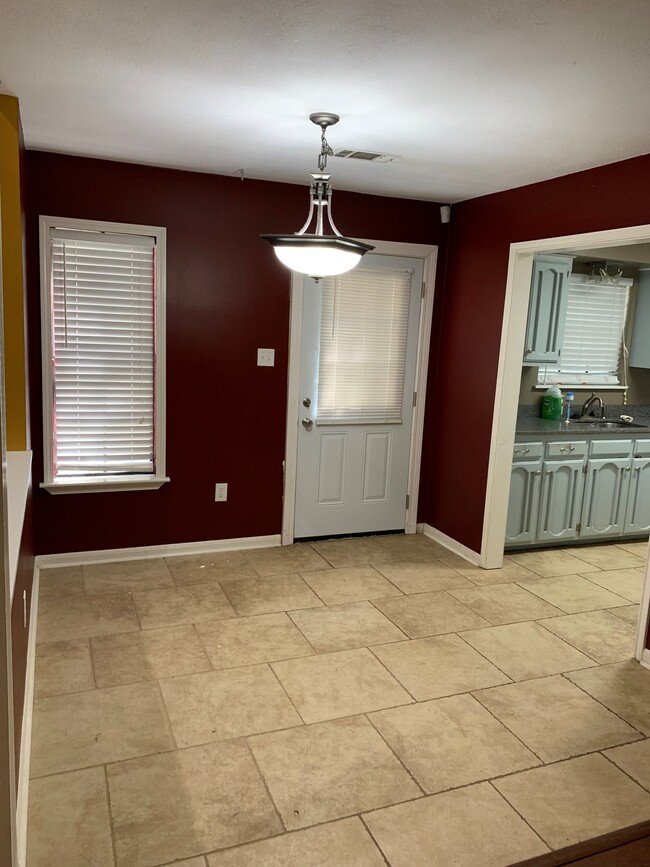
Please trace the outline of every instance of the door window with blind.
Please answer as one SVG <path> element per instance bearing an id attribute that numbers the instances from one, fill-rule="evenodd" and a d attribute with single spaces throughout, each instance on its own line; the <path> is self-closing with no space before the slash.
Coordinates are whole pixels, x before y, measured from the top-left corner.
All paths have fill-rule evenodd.
<path id="1" fill-rule="evenodd" d="M 539 367 L 538 382 L 542 384 L 552 383 L 569 386 L 617 386 L 622 384 L 622 369 L 624 365 L 624 339 L 629 291 L 632 280 L 624 278 L 614 281 L 572 273 L 569 287 L 565 331 L 558 364 Z"/>
<path id="2" fill-rule="evenodd" d="M 167 480 L 164 473 L 164 341 L 165 229 L 158 228 L 41 217 L 45 466 L 44 487 L 54 493 L 65 492 L 157 488 Z"/>
<path id="3" fill-rule="evenodd" d="M 357 269 L 342 275 L 323 279 L 318 383 L 317 424 L 382 423 L 401 423 L 410 297 L 411 271 L 394 272 Z"/>

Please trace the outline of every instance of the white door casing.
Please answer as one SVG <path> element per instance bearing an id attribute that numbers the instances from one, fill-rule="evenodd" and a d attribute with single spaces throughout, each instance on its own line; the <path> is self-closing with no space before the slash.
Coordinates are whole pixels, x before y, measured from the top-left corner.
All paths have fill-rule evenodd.
<path id="1" fill-rule="evenodd" d="M 433 246 L 366 239 L 377 248 L 374 257 L 409 257 L 421 260 L 424 267 L 424 295 L 421 304 L 417 342 L 417 354 L 414 389 L 420 396 L 413 411 L 408 458 L 407 491 L 409 498 L 409 508 L 405 509 L 405 501 L 401 506 L 407 518 L 403 524 L 406 533 L 415 533 L 416 524 L 424 417 L 424 396 L 426 388 L 437 254 L 437 247 Z M 303 342 L 302 337 L 303 304 L 305 295 L 303 275 L 293 273 L 291 287 L 291 316 L 287 415 L 286 454 L 284 469 L 284 491 L 282 537 L 282 545 L 293 543 L 296 493 L 298 441 L 300 421 L 304 416 L 300 386 L 300 363 Z M 354 532 L 346 528 L 345 532 Z"/>
<path id="2" fill-rule="evenodd" d="M 422 260 L 367 255 L 347 279 L 360 281 L 354 289 L 338 293 L 334 278 L 327 282 L 305 278 L 300 394 L 302 414 L 298 432 L 298 462 L 294 534 L 298 538 L 404 529 L 411 429 L 414 406 L 417 343 L 423 276 Z M 343 330 L 353 324 L 355 336 L 347 343 L 348 352 L 356 353 L 370 320 L 382 330 L 382 345 L 390 325 L 403 329 L 402 336 L 406 339 L 403 378 L 394 390 L 392 399 L 402 403 L 396 406 L 392 418 L 363 418 L 363 384 L 366 380 L 361 363 L 347 369 L 350 386 L 344 420 L 333 420 L 322 404 L 325 397 L 322 364 L 324 342 L 335 330 L 335 318 Z M 381 311 L 379 281 L 387 292 L 394 283 L 399 285 L 394 304 L 389 303 Z M 383 399 L 388 377 L 383 369 L 377 385 Z M 363 315 L 357 307 L 357 299 L 366 291 L 369 302 L 362 305 Z M 388 353 L 382 351 L 375 363 L 383 365 Z M 330 286 L 330 304 L 324 304 L 326 286 Z M 368 342 L 373 345 L 379 335 L 372 334 Z M 341 371 L 341 361 L 334 365 Z M 369 414 L 375 416 L 375 406 Z"/>

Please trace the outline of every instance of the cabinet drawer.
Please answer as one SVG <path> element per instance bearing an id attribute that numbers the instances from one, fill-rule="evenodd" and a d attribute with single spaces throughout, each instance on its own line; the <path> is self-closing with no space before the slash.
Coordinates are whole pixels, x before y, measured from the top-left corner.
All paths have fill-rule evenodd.
<path id="1" fill-rule="evenodd" d="M 650 456 L 650 439 L 637 439 L 632 441 L 633 453 L 635 457 L 646 457 Z"/>
<path id="2" fill-rule="evenodd" d="M 538 460 L 543 456 L 543 442 L 523 442 L 521 443 L 515 443 L 513 450 L 513 463 L 517 463 L 525 461 Z"/>
<path id="3" fill-rule="evenodd" d="M 600 457 L 630 457 L 632 453 L 632 447 L 633 443 L 630 439 L 624 440 L 613 440 L 594 438 L 591 442 L 589 456 Z"/>
<path id="4" fill-rule="evenodd" d="M 546 446 L 546 456 L 556 458 L 580 458 L 587 454 L 588 443 L 585 441 L 574 441 L 563 440 L 559 441 L 549 441 Z"/>

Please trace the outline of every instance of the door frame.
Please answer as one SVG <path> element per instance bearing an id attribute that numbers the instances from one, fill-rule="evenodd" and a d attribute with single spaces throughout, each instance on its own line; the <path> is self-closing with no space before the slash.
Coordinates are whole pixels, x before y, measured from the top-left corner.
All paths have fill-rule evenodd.
<path id="1" fill-rule="evenodd" d="M 425 292 L 420 310 L 416 367 L 415 388 L 418 398 L 414 409 L 411 435 L 407 492 L 410 507 L 406 510 L 405 533 L 416 533 L 426 390 L 435 286 L 438 246 L 363 239 L 363 243 L 374 245 L 373 255 L 417 258 L 423 260 Z M 288 378 L 282 528 L 281 535 L 282 545 L 293 545 L 297 477 L 300 369 L 302 350 L 302 324 L 305 275 L 291 272 Z"/>
<path id="2" fill-rule="evenodd" d="M 503 562 L 512 452 L 514 445 L 524 343 L 534 254 L 540 252 L 570 252 L 577 247 L 583 249 L 632 245 L 650 241 L 650 224 L 513 243 L 510 247 L 498 369 L 497 373 L 480 558 L 479 565 L 485 569 L 499 568 Z M 646 563 L 645 580 L 637 634 L 636 658 L 640 660 L 643 654 L 650 616 L 650 557 Z"/>

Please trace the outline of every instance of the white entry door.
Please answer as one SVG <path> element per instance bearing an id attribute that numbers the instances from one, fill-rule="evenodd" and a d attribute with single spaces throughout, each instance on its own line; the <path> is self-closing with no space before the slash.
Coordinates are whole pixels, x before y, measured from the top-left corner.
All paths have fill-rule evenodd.
<path id="1" fill-rule="evenodd" d="M 359 266 L 346 274 L 317 281 L 305 277 L 303 313 L 296 499 L 294 537 L 300 538 L 405 529 L 405 519 L 423 269 L 423 260 L 390 256 L 366 255 Z"/>

